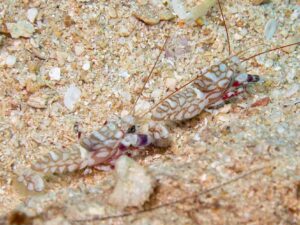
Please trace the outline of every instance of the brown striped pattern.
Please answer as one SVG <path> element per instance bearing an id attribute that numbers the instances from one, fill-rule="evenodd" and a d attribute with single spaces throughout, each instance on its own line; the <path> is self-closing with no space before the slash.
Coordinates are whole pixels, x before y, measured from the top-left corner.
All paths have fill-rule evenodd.
<path id="1" fill-rule="evenodd" d="M 83 147 L 89 151 L 97 151 L 103 148 L 113 148 L 119 140 L 123 138 L 125 136 L 124 135 L 123 131 L 119 128 L 117 124 L 115 123 L 110 122 L 102 127 L 96 131 L 92 132 L 92 133 L 89 137 L 81 139 L 81 144 Z"/>
<path id="2" fill-rule="evenodd" d="M 46 155 L 45 155 L 32 165 L 32 169 L 36 171 L 40 171 L 44 173 L 54 173 L 73 172 L 73 171 L 85 168 L 87 165 L 87 163 L 82 155 L 81 149 L 82 147 L 78 145 L 73 145 L 71 148 L 66 151 L 54 150 L 56 151 L 51 151 Z"/>
<path id="3" fill-rule="evenodd" d="M 224 92 L 228 89 L 235 74 L 237 70 L 237 66 L 239 62 L 238 58 L 235 57 L 228 60 L 212 66 L 209 70 L 200 77 L 194 81 L 189 85 L 173 95 L 166 99 L 157 106 L 152 114 L 152 119 L 157 121 L 164 120 L 179 121 L 189 119 L 197 115 L 206 107 L 218 101 Z"/>

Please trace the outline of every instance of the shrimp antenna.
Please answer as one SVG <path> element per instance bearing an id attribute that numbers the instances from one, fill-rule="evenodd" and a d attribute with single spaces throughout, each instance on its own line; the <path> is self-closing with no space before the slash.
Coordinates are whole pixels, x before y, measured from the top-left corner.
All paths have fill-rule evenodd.
<path id="1" fill-rule="evenodd" d="M 296 42 L 294 43 L 282 46 L 277 47 L 267 50 L 264 51 L 251 56 L 247 58 L 242 59 L 241 62 L 244 62 L 256 57 L 263 54 L 271 52 L 277 50 L 281 49 L 295 45 L 299 45 L 300 43 L 300 42 Z"/>
<path id="2" fill-rule="evenodd" d="M 155 206 L 141 210 L 138 210 L 134 212 L 130 212 L 121 214 L 103 217 L 95 217 L 90 219 L 76 220 L 72 221 L 75 222 L 81 222 L 102 221 L 111 219 L 122 218 L 134 215 L 136 215 L 156 210 L 161 208 L 166 207 L 180 203 L 185 201 L 189 199 L 192 199 L 198 196 L 206 194 L 217 190 L 223 187 L 231 184 L 238 181 L 238 180 L 243 179 L 262 170 L 266 168 L 267 167 L 261 167 L 252 170 L 243 174 L 232 179 L 204 190 L 200 192 L 195 193 L 179 199 Z"/>
<path id="3" fill-rule="evenodd" d="M 146 85 L 150 79 L 156 66 L 161 55 L 164 49 L 169 38 L 169 36 L 167 36 L 158 56 L 156 59 L 156 60 L 150 71 L 149 75 L 147 77 L 146 81 L 145 81 L 143 86 L 134 103 L 133 108 L 130 114 L 134 116 L 135 112 L 135 108 L 137 104 L 137 103 L 141 96 Z"/>
<path id="4" fill-rule="evenodd" d="M 228 47 L 229 55 L 231 55 L 231 48 L 229 34 L 225 19 L 222 8 L 220 1 L 221 0 L 216 1 L 218 2 L 218 4 L 221 14 L 225 29 L 227 38 Z"/>
<path id="5" fill-rule="evenodd" d="M 208 72 L 205 72 L 198 75 L 194 78 L 189 81 L 178 88 L 176 90 L 165 97 L 157 103 L 153 105 L 150 109 L 141 115 L 141 117 L 143 117 L 148 113 L 155 109 L 158 105 L 181 90 L 185 87 L 193 82 L 201 76 L 205 75 Z M 247 58 L 241 60 L 241 63 L 249 60 L 260 55 L 277 50 L 296 45 L 300 44 L 300 42 L 296 42 L 296 43 L 289 44 L 287 45 L 281 46 L 271 49 L 258 53 Z M 245 53 L 248 50 L 254 47 L 256 47 L 263 44 L 259 44 L 250 47 L 246 49 L 234 54 L 223 60 L 223 62 L 235 56 L 238 56 Z"/>
<path id="6" fill-rule="evenodd" d="M 146 114 L 150 112 L 154 109 L 160 104 L 167 99 L 177 93 L 185 87 L 193 82 L 201 76 L 205 75 L 208 71 L 207 71 L 203 73 L 201 73 L 189 81 L 178 88 L 173 92 L 169 94 L 162 99 L 151 107 L 151 108 L 140 116 L 141 118 L 145 116 Z M 223 61 L 223 62 L 235 56 L 237 56 L 244 53 L 247 50 L 243 50 L 235 54 L 230 56 L 224 60 Z"/>

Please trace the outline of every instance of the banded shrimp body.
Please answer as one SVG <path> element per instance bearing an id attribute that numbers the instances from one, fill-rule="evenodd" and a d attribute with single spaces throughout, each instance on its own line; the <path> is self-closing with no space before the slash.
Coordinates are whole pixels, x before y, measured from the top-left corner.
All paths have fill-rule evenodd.
<path id="1" fill-rule="evenodd" d="M 202 70 L 198 76 L 166 97 L 147 112 L 151 114 L 151 119 L 162 121 L 182 121 L 190 119 L 201 113 L 204 109 L 221 105 L 227 100 L 244 92 L 245 86 L 252 82 L 257 82 L 261 79 L 256 75 L 251 75 L 241 71 L 240 66 L 241 62 L 237 55 L 233 55 L 218 64 L 212 66 L 206 70 Z M 50 151 L 49 156 L 35 163 L 32 168 L 43 173 L 51 172 L 52 173 L 58 172 L 63 173 L 64 171 L 71 172 L 84 169 L 87 167 L 92 167 L 104 170 L 113 165 L 115 160 L 121 155 L 126 153 L 134 148 L 138 149 L 143 148 L 155 143 L 159 146 L 162 138 L 168 139 L 168 130 L 162 125 L 158 125 L 161 133 L 150 133 L 151 128 L 141 133 L 136 133 L 136 125 L 134 119 L 130 117 L 130 122 L 125 127 L 115 121 L 109 122 L 98 130 L 93 132 L 88 138 L 83 138 L 79 146 L 74 145 L 69 153 L 65 153 Z M 35 174 L 26 171 L 18 180 L 22 182 L 31 190 L 41 191 L 43 186 Z M 229 54 L 230 52 L 230 43 L 228 40 Z M 86 169 L 84 173 L 88 173 L 90 169 Z M 155 126 L 150 121 L 152 128 Z M 137 98 L 136 103 L 140 100 Z M 140 117 L 143 118 L 145 114 Z"/>
<path id="2" fill-rule="evenodd" d="M 66 151 L 51 151 L 36 162 L 32 164 L 31 169 L 27 169 L 20 174 L 18 181 L 23 183 L 31 191 L 43 191 L 44 187 L 43 176 L 49 173 L 56 173 L 73 172 L 79 170 L 84 170 L 84 174 L 89 173 L 92 167 L 101 170 L 106 170 L 114 166 L 115 161 L 123 154 L 132 155 L 132 153 L 140 151 L 149 146 L 166 147 L 170 145 L 170 140 L 168 128 L 162 123 L 167 122 L 184 121 L 192 118 L 200 114 L 204 109 L 212 107 L 217 107 L 224 104 L 224 101 L 241 93 L 249 83 L 254 83 L 260 80 L 259 76 L 247 74 L 240 71 L 240 59 L 235 55 L 215 65 L 205 71 L 203 70 L 198 76 L 169 95 L 147 112 L 151 115 L 151 120 L 145 122 L 144 115 L 137 118 L 144 123 L 137 125 L 135 119 L 135 107 L 142 93 L 136 98 L 132 114 L 126 115 L 122 122 L 117 118 L 105 123 L 101 128 L 93 132 L 87 137 L 83 137 L 79 144 L 75 144 Z M 151 76 L 159 57 L 158 57 L 153 68 L 149 74 L 145 83 L 144 87 Z M 143 131 L 136 127 L 147 126 Z M 167 43 L 168 38 L 164 43 L 164 47 Z M 160 124 L 153 121 L 162 121 Z"/>
<path id="3" fill-rule="evenodd" d="M 140 161 L 153 169 L 160 178 L 160 184 L 163 188 L 159 194 L 161 204 L 169 199 L 164 194 L 165 188 L 170 190 L 170 195 L 180 192 L 180 197 L 199 188 L 199 184 L 204 189 L 238 173 L 250 170 L 251 165 L 249 157 L 251 146 L 247 147 L 249 143 L 253 146 L 258 138 L 256 134 L 250 138 L 246 135 L 246 131 L 239 127 L 238 123 L 242 124 L 254 121 L 250 115 L 242 120 L 243 114 L 252 113 L 251 109 L 243 111 L 243 105 L 227 114 L 223 112 L 223 121 L 217 116 L 212 116 L 206 113 L 197 119 L 198 126 L 192 121 L 184 127 L 175 127 L 169 135 L 175 139 L 172 146 L 165 155 L 159 155 L 157 161 L 149 157 Z M 207 25 L 201 28 L 190 26 L 178 28 L 179 38 L 185 46 L 185 41 L 192 50 L 184 49 L 183 55 L 172 55 L 172 51 L 169 55 L 161 57 L 155 70 L 136 108 L 137 116 L 147 112 L 146 105 L 150 109 L 152 105 L 156 103 L 175 89 L 172 84 L 174 78 L 179 86 L 199 74 L 200 68 L 207 67 L 209 62 L 216 58 L 227 58 L 229 54 L 223 52 L 226 48 L 226 43 L 224 27 L 219 25 L 220 17 L 217 6 L 207 18 Z M 119 69 L 113 69 L 113 63 L 107 67 L 103 66 L 103 70 L 108 69 L 106 76 L 108 84 L 103 84 L 101 89 L 105 94 L 98 96 L 93 103 L 93 97 L 84 94 L 83 101 L 92 102 L 86 105 L 79 106 L 92 114 L 85 112 L 84 116 L 76 116 L 74 117 L 81 119 L 83 126 L 94 126 L 82 129 L 93 131 L 109 117 L 109 111 L 117 112 L 127 115 L 132 108 L 133 101 L 139 93 L 139 88 L 143 86 L 141 77 L 146 77 L 158 54 L 156 46 L 163 46 L 164 35 L 148 52 L 149 58 L 145 59 L 146 65 L 137 60 L 139 67 L 131 70 L 129 65 L 129 78 L 120 59 Z M 240 13 L 239 9 L 251 8 L 252 13 L 254 6 L 244 2 L 241 7 L 233 7 L 236 3 L 227 1 L 223 3 L 224 12 L 229 29 L 232 44 L 235 51 L 242 50 L 236 43 L 252 43 L 251 38 L 256 39 L 257 32 L 252 33 L 253 25 L 249 23 L 248 33 L 240 41 L 236 40 L 234 34 L 236 29 L 244 35 L 244 32 L 233 26 L 236 14 L 246 20 L 242 16 L 247 14 L 246 10 Z M 258 68 L 254 66 L 250 74 L 256 74 L 262 76 L 266 74 L 272 74 L 267 77 L 276 81 L 276 77 L 273 73 L 278 73 L 272 68 L 265 68 L 264 64 L 269 58 L 265 56 L 254 63 Z M 288 54 L 280 51 L 271 57 L 274 65 L 279 67 L 282 61 L 277 62 L 281 57 L 285 58 L 287 66 L 297 58 L 295 51 Z M 143 43 L 140 44 L 143 50 L 144 43 L 151 43 L 150 33 L 156 31 L 156 27 L 148 28 L 145 24 L 137 22 L 137 31 L 144 30 Z M 201 133 L 202 118 L 205 114 L 208 119 L 206 134 Z M 158 28 L 168 32 L 167 28 L 173 27 L 175 23 L 163 22 Z M 189 183 L 188 187 L 183 186 L 184 190 L 176 190 L 177 183 L 184 184 Z M 250 103 L 252 98 L 248 96 L 245 101 L 241 101 L 237 104 Z M 225 136 L 223 129 L 230 126 L 231 132 Z M 264 9 L 271 14 L 270 5 L 264 5 Z M 115 79 L 112 69 L 116 75 L 120 71 L 121 77 Z M 82 85 L 87 89 L 92 85 L 87 82 Z M 131 57 L 139 56 L 139 52 L 134 52 Z M 247 148 L 249 152 L 241 152 L 242 148 Z M 246 52 L 251 56 L 253 49 Z M 202 157 L 203 149 L 208 152 Z M 68 123 L 66 127 L 67 131 L 71 127 Z M 83 117 L 88 116 L 92 123 Z M 209 214 L 214 210 L 208 207 Z M 265 28 L 263 22 L 259 29 Z M 106 172 L 106 175 L 94 175 L 97 176 L 110 176 Z M 261 6 L 255 8 L 262 11 Z M 59 139 L 59 143 L 63 143 L 63 139 Z M 232 11 L 231 7 L 235 8 L 236 12 Z M 261 50 L 259 46 L 255 53 Z M 126 126 L 122 131 L 128 131 Z M 234 137 L 239 132 L 240 137 Z M 174 41 L 171 36 L 169 42 Z M 168 78 L 172 82 L 165 82 Z M 233 116 L 228 123 L 229 116 Z M 247 125 L 251 132 L 252 127 Z M 111 90 L 105 86 L 113 87 Z M 96 89 L 92 89 L 88 92 L 92 92 Z M 63 177 L 69 177 L 66 173 Z M 195 141 L 198 146 L 194 147 Z M 275 35 L 273 41 L 277 40 Z M 274 6 L 279 5 L 274 2 Z M 281 35 L 279 31 L 276 35 Z M 121 44 L 124 39 L 120 39 Z M 164 91 L 169 88 L 169 92 Z M 263 95 L 258 92 L 258 96 Z M 120 104 L 116 104 L 121 99 Z M 200 142 L 196 137 L 200 137 Z M 240 140 L 241 136 L 245 139 Z M 133 35 L 139 35 L 133 32 Z M 103 105 L 108 108 L 104 109 Z M 130 36 L 125 40 L 129 40 Z"/>

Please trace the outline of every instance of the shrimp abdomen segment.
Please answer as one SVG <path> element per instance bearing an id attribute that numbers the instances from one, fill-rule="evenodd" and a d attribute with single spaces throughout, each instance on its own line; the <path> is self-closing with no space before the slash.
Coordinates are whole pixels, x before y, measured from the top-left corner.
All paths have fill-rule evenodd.
<path id="1" fill-rule="evenodd" d="M 205 71 L 202 75 L 197 77 L 193 82 L 176 93 L 167 98 L 159 104 L 157 106 L 152 114 L 152 120 L 163 120 L 180 121 L 190 119 L 201 113 L 202 110 L 208 106 L 217 102 L 221 98 L 223 93 L 227 90 L 235 73 L 235 62 L 236 58 L 232 58 L 231 61 L 223 62 L 219 64 L 212 66 L 209 70 Z M 233 67 L 234 69 L 230 68 Z"/>
<path id="2" fill-rule="evenodd" d="M 88 163 L 87 160 L 87 156 L 88 152 L 83 148 L 79 145 L 74 144 L 68 151 L 53 150 L 51 151 L 36 162 L 31 166 L 33 170 L 45 173 L 54 173 L 73 172 L 73 171 L 82 169 L 86 167 Z"/>
<path id="3" fill-rule="evenodd" d="M 209 73 L 210 76 L 205 77 L 201 77 L 197 79 L 181 91 L 166 99 L 160 104 L 155 109 L 152 115 L 152 120 L 163 120 L 180 121 L 190 119 L 201 113 L 203 109 L 217 101 L 221 98 L 222 94 L 226 89 L 230 82 L 230 79 L 222 76 L 217 79 L 213 75 L 213 73 Z"/>
<path id="4" fill-rule="evenodd" d="M 161 120 L 181 121 L 184 120 L 189 119 L 197 115 L 204 109 L 208 102 L 206 98 L 206 94 L 194 86 L 190 84 L 189 86 L 165 100 L 160 104 L 157 107 L 154 111 L 152 115 L 152 119 L 160 121 Z"/>

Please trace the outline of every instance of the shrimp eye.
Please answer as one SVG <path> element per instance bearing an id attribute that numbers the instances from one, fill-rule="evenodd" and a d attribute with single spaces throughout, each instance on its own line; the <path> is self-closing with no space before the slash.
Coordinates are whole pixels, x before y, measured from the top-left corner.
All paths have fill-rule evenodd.
<path id="1" fill-rule="evenodd" d="M 127 131 L 127 133 L 135 133 L 136 131 L 136 126 L 134 125 L 130 127 L 129 127 Z"/>

